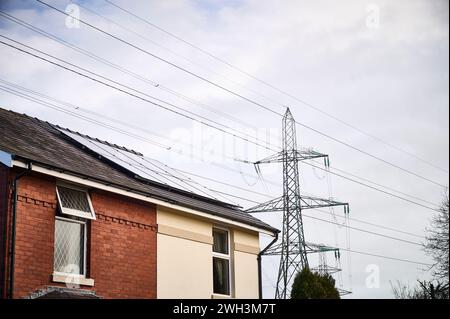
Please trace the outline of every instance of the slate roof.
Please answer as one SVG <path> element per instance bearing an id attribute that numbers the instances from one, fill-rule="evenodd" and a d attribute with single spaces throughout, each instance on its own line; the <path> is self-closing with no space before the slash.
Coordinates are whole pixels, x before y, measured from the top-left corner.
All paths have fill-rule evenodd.
<path id="1" fill-rule="evenodd" d="M 0 150 L 13 154 L 15 159 L 28 160 L 56 170 L 62 171 L 109 185 L 166 201 L 172 203 L 243 223 L 273 232 L 278 232 L 278 230 L 245 212 L 239 207 L 156 182 L 143 179 L 134 173 L 102 156 L 57 129 L 57 126 L 29 116 L 0 108 Z"/>

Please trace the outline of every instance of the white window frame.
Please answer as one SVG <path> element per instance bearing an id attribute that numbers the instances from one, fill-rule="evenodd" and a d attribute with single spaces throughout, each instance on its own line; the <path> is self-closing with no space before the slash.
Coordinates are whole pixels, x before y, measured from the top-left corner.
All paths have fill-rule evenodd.
<path id="1" fill-rule="evenodd" d="M 63 183 L 58 183 L 56 186 L 56 192 L 58 201 L 58 205 L 61 213 L 65 215 L 69 215 L 77 217 L 79 217 L 87 219 L 96 220 L 96 215 L 91 201 L 90 196 L 87 190 L 83 188 L 74 185 Z M 86 212 L 74 209 L 63 207 L 58 188 L 59 186 L 62 187 L 67 188 L 84 193 L 86 196 L 90 210 L 90 212 Z"/>
<path id="2" fill-rule="evenodd" d="M 55 219 L 55 233 L 56 231 L 56 220 L 61 220 L 63 221 L 77 223 L 83 225 L 83 254 L 82 263 L 83 263 L 82 267 L 83 271 L 79 274 L 68 273 L 56 271 L 54 270 L 53 274 L 56 275 L 67 276 L 83 278 L 86 278 L 87 271 L 86 267 L 87 263 L 87 221 L 78 220 L 70 218 L 60 216 L 56 216 Z M 55 244 L 56 242 L 56 235 L 55 237 Z M 55 257 L 55 251 L 54 253 L 54 259 Z"/>
<path id="3" fill-rule="evenodd" d="M 228 270 L 229 290 L 229 294 L 222 294 L 214 292 L 214 284 L 213 287 L 213 294 L 214 296 L 225 297 L 230 297 L 232 296 L 233 288 L 232 269 L 231 238 L 231 233 L 229 229 L 223 227 L 217 226 L 213 226 L 212 229 L 212 235 L 214 235 L 214 231 L 215 229 L 219 230 L 224 231 L 227 233 L 228 254 L 218 253 L 219 252 L 214 252 L 214 243 L 212 246 L 212 264 L 213 262 L 214 257 L 222 259 L 228 260 Z M 214 277 L 214 273 L 213 271 L 213 275 Z"/>

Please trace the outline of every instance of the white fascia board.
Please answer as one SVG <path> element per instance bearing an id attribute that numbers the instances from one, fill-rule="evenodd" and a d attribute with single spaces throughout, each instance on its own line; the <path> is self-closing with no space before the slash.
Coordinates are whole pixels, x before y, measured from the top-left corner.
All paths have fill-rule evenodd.
<path id="1" fill-rule="evenodd" d="M 13 162 L 12 158 L 12 154 L 9 153 L 4 151 L 0 150 L 0 163 L 2 163 L 8 167 L 12 167 L 13 164 L 11 163 Z"/>
<path id="2" fill-rule="evenodd" d="M 274 233 L 264 229 L 248 225 L 244 223 L 217 216 L 196 210 L 179 205 L 170 203 L 159 199 L 148 196 L 146 196 L 112 186 L 106 185 L 99 182 L 81 178 L 77 176 L 46 168 L 37 164 L 33 164 L 32 171 L 55 177 L 59 179 L 89 187 L 98 189 L 132 198 L 181 211 L 190 214 L 215 221 L 224 224 L 235 226 L 268 235 L 274 237 Z M 21 161 L 13 160 L 12 165 L 17 167 L 28 168 L 27 164 Z"/>

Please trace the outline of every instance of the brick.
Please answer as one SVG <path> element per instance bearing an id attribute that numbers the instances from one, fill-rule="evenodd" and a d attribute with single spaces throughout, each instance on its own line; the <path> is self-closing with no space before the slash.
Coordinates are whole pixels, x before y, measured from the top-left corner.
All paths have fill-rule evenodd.
<path id="1" fill-rule="evenodd" d="M 147 203 L 102 191 L 93 190 L 90 193 L 94 209 L 98 214 L 98 219 L 88 223 L 90 228 L 88 241 L 90 245 L 88 271 L 90 277 L 95 279 L 95 286 L 91 288 L 87 287 L 82 288 L 95 290 L 97 294 L 105 298 L 156 298 L 156 206 Z M 49 285 L 60 286 L 64 285 L 51 282 L 51 276 L 53 269 L 55 218 L 57 204 L 56 199 L 56 180 L 41 174 L 34 173 L 20 178 L 18 193 L 21 201 L 18 206 L 16 244 L 15 285 L 15 298 L 21 298 L 36 290 Z"/>

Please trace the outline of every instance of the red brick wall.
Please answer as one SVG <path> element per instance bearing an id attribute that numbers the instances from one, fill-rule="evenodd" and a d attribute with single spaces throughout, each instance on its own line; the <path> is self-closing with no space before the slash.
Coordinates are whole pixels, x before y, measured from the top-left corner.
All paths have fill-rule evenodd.
<path id="1" fill-rule="evenodd" d="M 97 214 L 97 220 L 91 222 L 88 228 L 88 260 L 87 264 L 88 276 L 96 281 L 93 289 L 98 295 L 107 298 L 156 298 L 156 207 L 151 204 L 96 190 L 91 190 L 91 196 L 94 208 Z M 52 282 L 53 265 L 55 216 L 57 204 L 56 195 L 56 179 L 39 174 L 34 173 L 21 178 L 19 182 L 17 217 L 16 250 L 14 297 L 19 298 L 29 295 L 31 292 L 49 285 L 55 286 L 59 285 Z M 92 289 L 82 285 L 82 289 Z"/>
<path id="2" fill-rule="evenodd" d="M 53 179 L 42 176 L 34 175 L 27 175 L 20 178 L 18 182 L 18 195 L 16 223 L 15 260 L 14 283 L 14 298 L 24 297 L 34 290 L 50 283 L 50 276 L 53 271 L 53 255 L 55 215 L 56 205 L 55 182 Z"/>
<path id="3" fill-rule="evenodd" d="M 97 215 L 97 221 L 92 222 L 91 231 L 91 275 L 95 280 L 95 289 L 100 296 L 118 298 L 156 298 L 156 216 L 155 207 L 150 204 L 136 201 L 120 196 L 116 196 L 103 192 L 94 192 L 92 196 L 93 205 Z"/>

